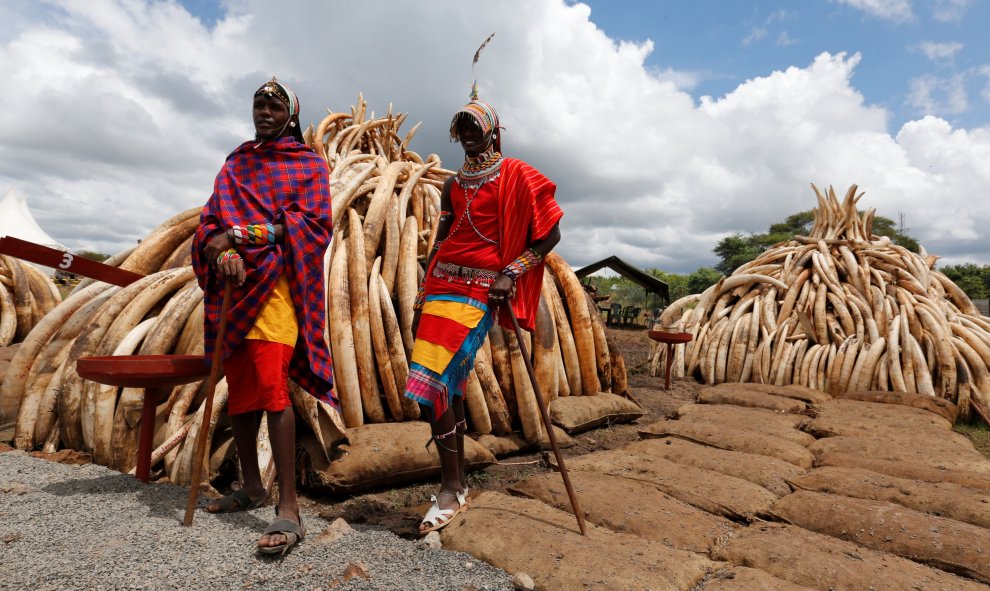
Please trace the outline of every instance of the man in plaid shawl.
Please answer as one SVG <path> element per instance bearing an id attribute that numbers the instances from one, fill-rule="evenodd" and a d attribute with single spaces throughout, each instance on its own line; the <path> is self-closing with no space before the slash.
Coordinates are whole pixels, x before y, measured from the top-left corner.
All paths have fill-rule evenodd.
<path id="1" fill-rule="evenodd" d="M 216 179 L 214 192 L 203 209 L 193 244 L 193 266 L 205 295 L 205 355 L 210 356 L 215 341 L 225 280 L 234 284 L 223 347 L 224 366 L 229 390 L 228 412 L 244 480 L 241 489 L 206 506 L 209 512 L 245 511 L 261 505 L 267 497 L 259 470 L 256 443 L 262 413 L 266 411 L 279 487 L 277 518 L 257 543 L 263 553 L 283 553 L 304 537 L 295 490 L 295 417 L 287 388 L 290 376 L 306 392 L 336 407 L 338 402 L 331 397 L 332 365 L 325 339 L 324 254 L 328 247 L 332 223 L 327 163 L 301 141 L 298 98 L 291 90 L 273 78 L 256 91 L 252 104 L 256 139 L 242 144 L 230 154 Z"/>

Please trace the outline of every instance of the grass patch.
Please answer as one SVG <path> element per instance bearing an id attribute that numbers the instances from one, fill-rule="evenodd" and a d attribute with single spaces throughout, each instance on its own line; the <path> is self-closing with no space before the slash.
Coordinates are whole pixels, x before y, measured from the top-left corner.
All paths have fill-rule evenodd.
<path id="1" fill-rule="evenodd" d="M 990 427 L 982 423 L 959 423 L 954 426 L 955 431 L 964 435 L 970 439 L 978 451 L 990 459 Z"/>

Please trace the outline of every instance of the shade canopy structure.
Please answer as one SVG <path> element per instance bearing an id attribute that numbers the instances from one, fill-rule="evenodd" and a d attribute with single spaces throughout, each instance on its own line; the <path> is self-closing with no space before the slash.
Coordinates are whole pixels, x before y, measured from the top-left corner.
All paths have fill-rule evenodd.
<path id="1" fill-rule="evenodd" d="M 577 278 L 582 279 L 602 269 L 607 267 L 644 288 L 648 294 L 654 294 L 669 304 L 669 287 L 667 283 L 624 261 L 615 255 L 596 262 L 575 271 Z"/>
<path id="2" fill-rule="evenodd" d="M 17 192 L 14 187 L 10 187 L 0 202 L 0 237 L 10 236 L 45 246 L 62 250 L 68 250 L 68 248 L 57 241 L 41 228 L 32 214 L 25 198 Z"/>

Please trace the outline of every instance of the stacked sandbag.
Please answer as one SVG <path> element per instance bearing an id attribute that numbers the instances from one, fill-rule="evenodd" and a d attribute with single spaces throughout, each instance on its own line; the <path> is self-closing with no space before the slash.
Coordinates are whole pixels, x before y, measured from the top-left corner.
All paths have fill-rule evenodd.
<path id="1" fill-rule="evenodd" d="M 439 190 L 450 174 L 433 154 L 424 160 L 407 146 L 416 128 L 400 139 L 399 129 L 406 115 L 366 116 L 366 103 L 361 99 L 348 113 L 331 113 L 304 137 L 330 165 L 334 235 L 327 257 L 328 344 L 332 354 L 340 413 L 289 384 L 293 406 L 308 430 L 299 435 L 311 466 L 323 466 L 334 454 L 332 447 L 345 438 L 344 429 L 419 419 L 419 407 L 403 396 L 412 342 L 413 300 L 439 223 Z M 107 387 L 81 378 L 75 370 L 79 357 L 102 355 L 203 354 L 203 296 L 190 267 L 191 245 L 200 210 L 198 206 L 166 220 L 137 245 L 105 262 L 147 276 L 125 288 L 85 280 L 27 334 L 10 364 L 0 392 L 0 404 L 17 422 L 15 441 L 18 448 L 91 450 L 95 461 L 124 471 L 134 468 L 143 389 Z M 571 268 L 558 255 L 550 254 L 534 334 L 524 336 L 540 389 L 548 403 L 559 397 L 588 396 L 611 389 L 625 391 L 625 371 L 620 357 L 610 354 L 603 326 Z M 530 445 L 545 440 L 534 393 L 515 334 L 495 326 L 486 340 L 467 383 L 466 398 L 469 424 L 474 433 L 504 436 L 519 430 Z M 188 485 L 195 440 L 204 429 L 210 440 L 210 474 L 217 475 L 234 455 L 233 441 L 225 412 L 226 383 L 219 382 L 211 424 L 203 425 L 203 381 L 151 393 L 158 399 L 153 465 L 177 483 Z M 258 442 L 262 474 L 272 477 L 270 445 L 264 428 Z M 613 401 L 604 399 L 600 411 L 611 422 Z"/>
<path id="2" fill-rule="evenodd" d="M 947 399 L 957 404 L 963 420 L 973 411 L 990 423 L 990 320 L 981 316 L 964 292 L 933 266 L 938 258 L 923 251 L 917 254 L 871 233 L 875 209 L 860 214 L 855 207 L 862 196 L 853 185 L 841 202 L 830 188 L 826 195 L 814 187 L 819 205 L 811 233 L 774 246 L 699 295 L 688 296 L 672 304 L 659 319 L 660 329 L 690 332 L 694 340 L 674 347 L 673 376 L 695 376 L 710 384 L 739 381 L 781 385 L 798 384 L 835 394 L 850 391 L 884 391 L 916 393 Z M 667 348 L 655 347 L 652 359 L 654 371 L 658 371 Z"/>

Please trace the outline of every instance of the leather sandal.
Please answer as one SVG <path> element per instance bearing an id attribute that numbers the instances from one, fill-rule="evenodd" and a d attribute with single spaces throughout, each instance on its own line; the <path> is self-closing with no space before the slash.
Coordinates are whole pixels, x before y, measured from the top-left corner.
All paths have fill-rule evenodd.
<path id="1" fill-rule="evenodd" d="M 263 493 L 253 500 L 242 490 L 235 490 L 230 495 L 211 501 L 204 508 L 205 512 L 216 514 L 237 512 L 253 510 L 261 506 L 266 502 L 268 495 Z M 210 510 L 209 506 L 215 504 L 218 510 Z"/>
<path id="2" fill-rule="evenodd" d="M 458 502 L 458 507 L 455 509 L 441 509 L 438 504 L 436 496 L 431 496 L 431 507 L 423 518 L 419 532 L 423 535 L 442 529 L 448 525 L 456 516 L 466 509 L 466 502 L 461 502 L 461 494 L 457 493 L 456 497 Z M 427 528 L 422 528 L 423 525 L 427 525 Z"/>
<path id="3" fill-rule="evenodd" d="M 300 515 L 298 524 L 292 521 L 285 519 L 276 519 L 263 533 L 263 535 L 281 534 L 286 537 L 286 542 L 276 546 L 258 546 L 258 551 L 264 554 L 278 554 L 283 555 L 296 544 L 304 539 L 306 531 Z"/>

